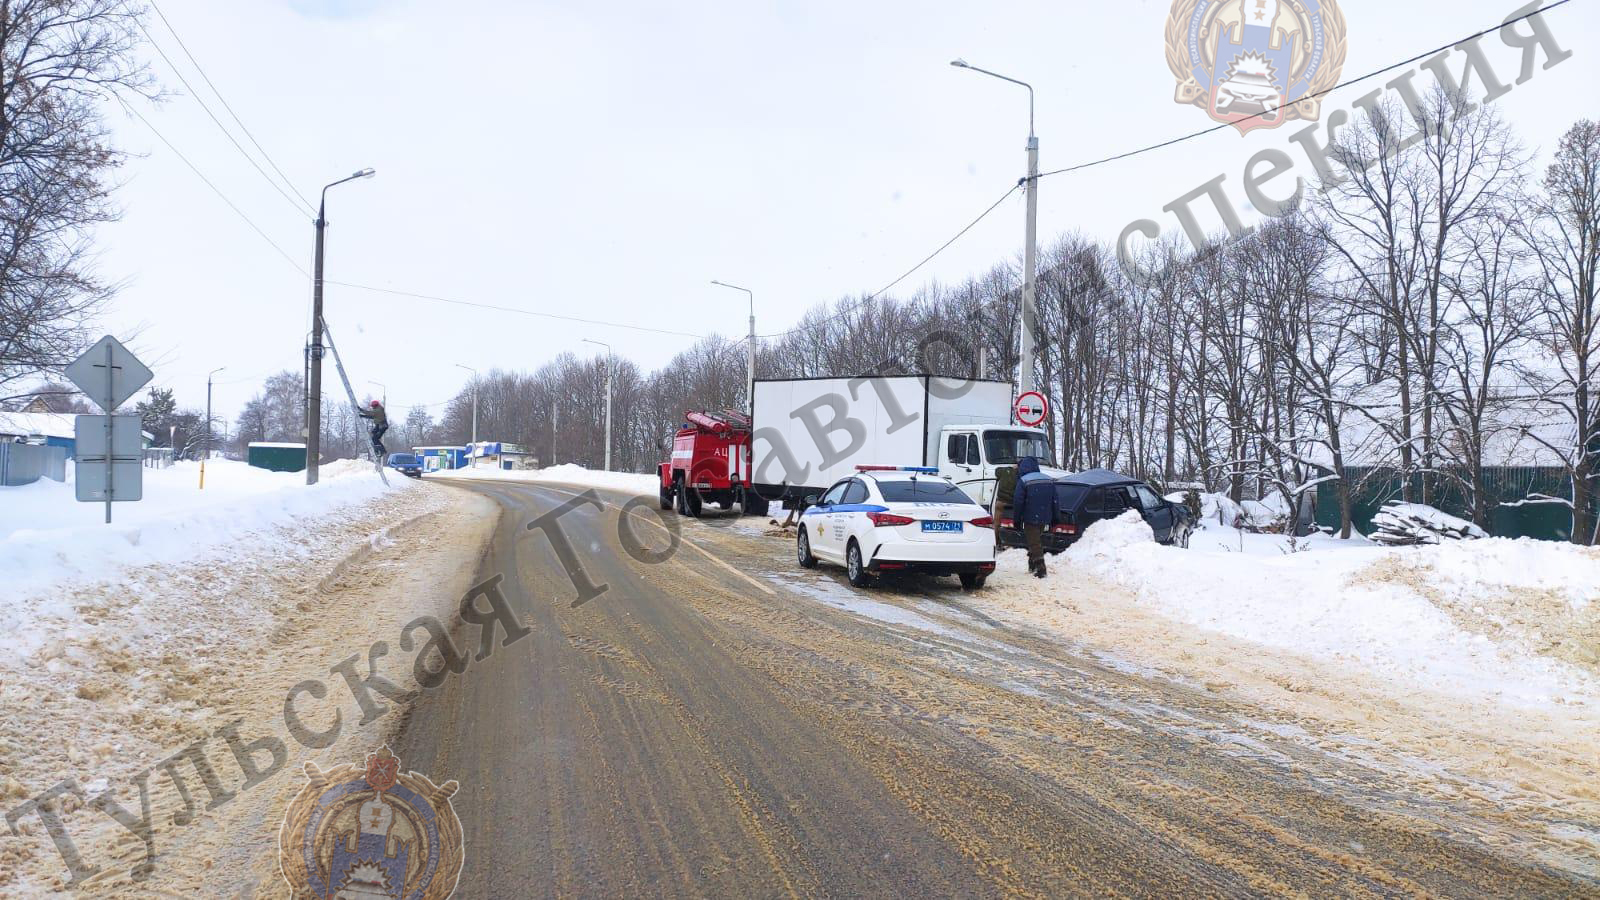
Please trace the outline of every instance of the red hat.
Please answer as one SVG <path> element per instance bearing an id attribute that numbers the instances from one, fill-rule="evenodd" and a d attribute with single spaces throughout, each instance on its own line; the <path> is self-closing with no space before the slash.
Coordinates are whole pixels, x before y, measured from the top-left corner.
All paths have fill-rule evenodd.
<path id="1" fill-rule="evenodd" d="M 379 400 L 373 400 L 370 404 L 372 408 L 376 408 L 380 406 Z"/>

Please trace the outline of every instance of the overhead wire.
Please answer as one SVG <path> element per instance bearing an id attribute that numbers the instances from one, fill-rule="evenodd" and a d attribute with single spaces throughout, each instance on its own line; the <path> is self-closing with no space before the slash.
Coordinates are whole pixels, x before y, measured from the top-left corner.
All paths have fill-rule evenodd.
<path id="1" fill-rule="evenodd" d="M 1571 2 L 1573 0 L 1557 0 L 1542 7 L 1446 44 L 1392 64 L 1343 81 L 1329 88 L 1307 94 L 1303 99 L 1319 99 L 1344 88 L 1412 64 L 1462 44 L 1485 36 Z M 1056 175 L 1081 171 L 1173 146 L 1265 116 L 1267 111 L 1263 111 L 1233 122 L 1223 123 L 1154 144 L 1088 162 L 1040 173 L 1037 178 L 1041 179 Z"/>
<path id="2" fill-rule="evenodd" d="M 119 97 L 119 101 L 125 110 L 137 118 L 236 214 L 294 268 L 304 276 L 310 278 L 310 273 L 279 245 L 274 241 L 219 188 L 185 155 L 141 113 L 130 104 Z"/>
<path id="3" fill-rule="evenodd" d="M 293 181 L 287 177 L 271 156 L 254 136 L 210 78 L 206 71 L 190 51 L 183 39 L 161 9 L 158 4 L 151 0 L 151 6 L 177 42 L 180 48 L 235 122 L 283 182 L 304 204 L 308 211 L 313 209 L 309 199 L 296 188 Z"/>
<path id="4" fill-rule="evenodd" d="M 166 52 L 139 20 L 135 19 L 139 29 L 183 85 L 189 92 L 189 96 L 195 101 L 234 147 L 261 176 L 298 214 L 305 213 L 315 215 L 315 211 L 306 200 L 292 196 L 260 166 L 258 162 L 250 155 L 198 94 Z"/>
<path id="5" fill-rule="evenodd" d="M 780 332 L 757 335 L 758 338 L 768 338 L 781 337 L 810 326 L 835 319 L 850 313 L 853 308 L 869 303 L 888 292 L 937 257 L 992 213 L 1023 185 L 1019 182 L 1013 185 L 992 204 L 965 226 L 931 253 L 898 277 L 869 296 L 851 302 L 844 308 L 820 320 Z"/>
<path id="6" fill-rule="evenodd" d="M 323 284 L 455 305 L 478 308 L 542 318 L 606 327 L 701 339 L 710 335 L 617 322 L 591 319 L 581 317 L 543 312 L 516 307 L 512 307 L 396 289 L 325 279 Z"/>

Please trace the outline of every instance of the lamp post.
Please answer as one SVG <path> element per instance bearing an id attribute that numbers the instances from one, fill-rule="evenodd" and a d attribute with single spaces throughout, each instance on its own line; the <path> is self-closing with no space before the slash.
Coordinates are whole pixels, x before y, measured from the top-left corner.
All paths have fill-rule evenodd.
<path id="1" fill-rule="evenodd" d="M 1025 184 L 1026 212 L 1024 260 L 1023 309 L 1020 317 L 1019 364 L 1019 395 L 1034 390 L 1034 343 L 1036 322 L 1036 242 L 1038 166 L 1038 140 L 1034 132 L 1034 93 L 1031 84 L 972 65 L 960 59 L 952 61 L 950 65 L 983 74 L 1025 87 L 1029 95 L 1029 134 L 1027 144 L 1028 172 Z"/>
<path id="2" fill-rule="evenodd" d="M 347 177 L 328 184 L 322 189 L 315 227 L 315 238 L 312 335 L 310 352 L 306 434 L 307 444 L 306 484 L 311 486 L 317 483 L 319 474 L 321 398 L 321 365 L 323 353 L 323 289 L 325 217 L 326 193 L 330 188 L 353 180 L 373 177 L 377 173 L 371 168 L 366 168 Z"/>
<path id="3" fill-rule="evenodd" d="M 382 404 L 387 412 L 387 403 L 386 384 L 370 380 L 366 383 L 380 387 L 382 391 Z"/>
<path id="4" fill-rule="evenodd" d="M 218 372 L 225 370 L 225 367 L 220 367 L 208 373 L 207 384 L 207 400 L 205 432 L 205 452 L 201 459 L 199 479 L 199 489 L 203 490 L 205 481 L 205 464 L 212 451 L 212 388 L 213 376 Z"/>
<path id="5" fill-rule="evenodd" d="M 753 307 L 753 292 L 748 289 L 716 280 L 712 280 L 710 284 L 744 292 L 748 295 L 750 304 L 748 324 L 747 373 L 747 397 L 746 412 L 753 418 L 753 385 L 755 373 L 755 363 L 756 345 L 755 322 Z"/>
<path id="6" fill-rule="evenodd" d="M 469 371 L 473 374 L 472 387 L 473 398 L 472 409 L 471 466 L 476 469 L 477 465 L 476 445 L 478 440 L 478 370 L 460 363 L 455 366 Z"/>
<path id="7" fill-rule="evenodd" d="M 582 339 L 583 342 L 593 344 L 604 347 L 607 352 L 606 365 L 606 379 L 604 461 L 603 467 L 606 472 L 611 470 L 612 395 L 613 355 L 611 345 L 591 339 Z"/>

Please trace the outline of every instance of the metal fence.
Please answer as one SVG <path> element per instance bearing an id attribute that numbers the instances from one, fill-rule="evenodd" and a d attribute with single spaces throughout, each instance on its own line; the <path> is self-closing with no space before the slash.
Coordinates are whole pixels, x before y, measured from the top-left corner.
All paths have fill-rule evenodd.
<path id="1" fill-rule="evenodd" d="M 43 478 L 65 481 L 66 448 L 60 447 L 0 441 L 0 486 L 17 486 L 29 484 Z"/>
<path id="2" fill-rule="evenodd" d="M 174 463 L 174 451 L 170 448 L 146 448 L 143 452 L 143 465 L 148 468 L 164 469 L 172 467 Z"/>
<path id="3" fill-rule="evenodd" d="M 1484 467 L 1482 482 L 1490 535 L 1512 538 L 1521 537 L 1564 541 L 1571 538 L 1572 510 L 1566 501 L 1571 499 L 1571 481 L 1566 471 L 1558 467 Z M 1371 519 L 1387 501 L 1402 499 L 1402 480 L 1393 470 L 1385 468 L 1351 467 L 1346 470 L 1351 481 L 1352 523 L 1362 534 L 1372 531 Z M 1463 483 L 1471 477 L 1467 471 L 1451 468 L 1432 478 L 1430 504 L 1448 514 L 1471 520 L 1470 496 Z M 1335 529 L 1340 525 L 1336 486 L 1326 482 L 1317 489 L 1316 516 L 1317 524 Z M 1412 475 L 1411 479 L 1412 497 L 1421 497 L 1422 475 Z"/>

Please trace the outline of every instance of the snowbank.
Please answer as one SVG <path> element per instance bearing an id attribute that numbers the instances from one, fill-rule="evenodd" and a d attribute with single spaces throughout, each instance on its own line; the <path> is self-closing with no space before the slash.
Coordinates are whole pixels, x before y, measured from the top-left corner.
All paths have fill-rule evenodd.
<path id="1" fill-rule="evenodd" d="M 1281 536 L 1199 533 L 1191 550 L 1157 546 L 1137 512 L 1116 519 L 1092 525 L 1074 547 L 1051 561 L 1049 578 L 1003 577 L 990 584 L 994 589 L 1022 592 L 1044 612 L 1062 600 L 1092 601 L 1081 580 L 1085 574 L 1126 588 L 1142 603 L 1175 620 L 1267 646 L 1330 660 L 1380 678 L 1399 680 L 1442 693 L 1534 706 L 1571 703 L 1600 704 L 1600 658 L 1595 658 L 1594 634 L 1600 626 L 1600 552 L 1549 542 L 1496 539 L 1394 550 L 1315 537 L 1291 544 Z M 1018 553 L 1002 556 L 1002 577 L 1024 565 Z"/>
<path id="2" fill-rule="evenodd" d="M 44 479 L 23 487 L 0 488 L 0 568 L 7 584 L 0 607 L 14 626 L 18 612 L 13 601 L 72 579 L 107 579 L 124 567 L 181 560 L 274 529 L 297 525 L 331 510 L 371 499 L 388 491 L 415 488 L 407 479 L 391 472 L 387 489 L 368 462 L 338 461 L 322 466 L 319 484 L 306 487 L 303 473 L 274 473 L 234 461 L 214 460 L 207 462 L 205 489 L 199 489 L 199 463 L 181 462 L 168 469 L 144 469 L 143 500 L 113 505 L 113 525 L 104 524 L 104 504 L 76 502 L 70 463 L 65 484 Z"/>
<path id="3" fill-rule="evenodd" d="M 654 496 L 658 491 L 657 477 L 653 474 L 641 474 L 593 470 L 571 463 L 535 470 L 504 470 L 481 466 L 429 473 L 424 477 L 466 478 L 531 482 L 546 482 L 595 487 L 642 495 Z"/>

